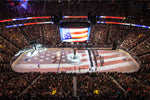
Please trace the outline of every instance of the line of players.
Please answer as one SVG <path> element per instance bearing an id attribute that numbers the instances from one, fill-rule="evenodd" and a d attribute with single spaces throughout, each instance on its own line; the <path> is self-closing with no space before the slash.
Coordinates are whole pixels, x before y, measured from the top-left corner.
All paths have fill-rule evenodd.
<path id="1" fill-rule="evenodd" d="M 92 48 L 91 52 L 92 51 L 94 59 L 95 65 L 95 71 L 97 71 L 97 67 L 99 66 L 103 66 L 104 64 L 104 57 L 100 55 L 99 55 L 97 50 L 93 50 Z M 98 65 L 97 60 L 98 56 L 99 57 L 100 63 L 100 65 Z M 79 68 L 79 73 L 80 71 L 80 70 L 83 68 Z M 91 70 L 90 68 L 89 70 Z"/>
<path id="2" fill-rule="evenodd" d="M 95 66 L 98 66 L 97 62 L 97 58 L 99 55 L 100 64 L 100 66 L 103 66 L 104 62 L 104 57 L 98 54 L 98 51 L 96 50 L 92 50 L 93 56 L 94 56 Z"/>

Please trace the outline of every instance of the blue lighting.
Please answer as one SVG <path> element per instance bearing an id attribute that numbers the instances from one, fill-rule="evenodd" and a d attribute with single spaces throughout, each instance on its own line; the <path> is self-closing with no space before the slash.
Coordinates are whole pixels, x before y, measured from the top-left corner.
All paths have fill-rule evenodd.
<path id="1" fill-rule="evenodd" d="M 136 27 L 142 27 L 142 25 L 135 24 Z"/>
<path id="2" fill-rule="evenodd" d="M 9 0 L 12 1 L 16 2 L 16 1 L 20 3 L 21 5 L 20 6 L 25 9 L 27 9 L 27 4 L 29 0 Z"/>
<path id="3" fill-rule="evenodd" d="M 21 0 L 21 4 L 22 2 L 21 6 L 25 9 L 27 9 L 27 4 L 28 0 L 24 1 L 25 0 Z"/>

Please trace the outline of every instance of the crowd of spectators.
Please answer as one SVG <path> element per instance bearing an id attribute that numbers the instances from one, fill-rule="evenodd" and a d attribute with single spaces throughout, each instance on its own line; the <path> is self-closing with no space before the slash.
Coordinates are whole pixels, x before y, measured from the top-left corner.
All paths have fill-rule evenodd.
<path id="1" fill-rule="evenodd" d="M 130 97 L 144 99 L 148 98 L 150 94 L 149 93 L 149 89 L 150 89 L 149 85 L 145 83 L 146 82 L 140 80 L 135 77 L 136 76 L 138 75 L 140 77 L 141 74 L 137 73 L 138 74 L 132 73 L 134 74 L 130 73 L 132 74 L 120 74 L 116 73 L 118 74 L 113 74 L 113 76 L 124 89 L 128 92 L 127 97 L 129 96 Z"/>
<path id="2" fill-rule="evenodd" d="M 150 54 L 145 54 L 147 55 L 144 55 L 140 57 L 141 61 L 141 67 L 140 65 L 139 71 L 146 72 L 148 73 L 150 70 Z"/>
<path id="3" fill-rule="evenodd" d="M 26 74 L 28 73 L 21 74 L 13 72 L 10 72 L 6 73 L 2 73 L 0 78 L 1 82 L 0 87 L 0 96 L 1 100 L 8 99 L 14 99 L 18 98 L 19 94 L 30 85 L 35 78 L 40 74 L 36 73 L 30 73 Z"/>
<path id="4" fill-rule="evenodd" d="M 150 40 L 150 36 L 149 38 L 143 41 L 142 43 L 138 44 L 139 45 L 134 48 L 130 50 L 132 51 L 130 52 L 134 52 L 137 56 L 140 56 L 149 52 L 150 52 L 150 42 L 149 44 Z"/>
<path id="5" fill-rule="evenodd" d="M 1 63 L 0 66 L 0 72 L 7 72 L 12 71 L 11 65 L 6 63 Z"/>
<path id="6" fill-rule="evenodd" d="M 121 98 L 118 96 L 122 96 L 123 98 L 124 94 L 123 91 L 114 83 L 112 78 L 110 78 L 109 74 L 103 73 L 89 73 L 87 74 L 78 74 L 77 77 L 77 94 L 81 99 L 81 100 L 85 98 L 89 98 L 91 99 L 93 98 L 100 99 L 107 98 L 105 99 L 114 98 Z M 97 89 L 98 93 L 93 92 L 96 91 Z"/>
<path id="7" fill-rule="evenodd" d="M 9 64 L 9 62 L 11 58 L 11 56 L 6 55 L 8 54 L 0 53 L 0 63 L 5 63 Z"/>
<path id="8" fill-rule="evenodd" d="M 66 97 L 70 98 L 72 97 L 73 89 L 73 76 L 71 74 L 61 73 L 60 74 L 56 73 L 43 73 L 39 80 L 37 80 L 37 82 L 35 84 L 31 85 L 31 87 L 24 93 L 22 97 L 24 98 L 31 97 L 35 97 L 35 98 L 39 97 L 44 99 L 53 97 L 58 98 L 66 98 Z M 53 92 L 56 91 L 55 93 Z"/>
<path id="9" fill-rule="evenodd" d="M 8 41 L 1 37 L 0 36 L 1 41 L 0 39 L 1 47 L 0 45 L 1 51 L 0 49 L 1 53 L 7 54 L 8 56 L 12 56 L 16 54 L 16 53 L 20 50 Z"/>
<path id="10" fill-rule="evenodd" d="M 129 28 L 128 26 L 112 25 L 104 24 L 100 24 L 102 25 L 96 24 L 98 25 L 94 25 L 91 30 L 91 32 L 90 39 L 93 44 L 93 45 L 97 45 L 98 46 L 99 44 L 104 45 L 109 45 L 114 43 L 121 44 L 126 37 L 126 34 L 128 34 Z"/>
<path id="11" fill-rule="evenodd" d="M 19 28 L 18 26 L 17 28 L 13 28 L 7 29 L 8 28 L 3 28 L 1 36 L 6 40 L 7 40 L 11 43 L 15 45 L 17 48 L 21 49 L 28 45 L 28 43 L 26 39 L 24 38 L 23 34 L 19 34 L 22 33 Z M 24 41 L 23 43 L 21 42 Z"/>
<path id="12" fill-rule="evenodd" d="M 26 73 L 22 74 L 20 73 L 10 72 L 8 73 L 1 73 L 0 82 L 1 80 L 0 89 L 0 97 L 2 100 L 5 99 L 16 99 L 27 100 L 34 99 L 38 100 L 43 99 L 70 99 L 68 100 L 74 99 L 78 100 L 87 99 L 124 99 L 122 100 L 129 99 L 139 100 L 143 99 L 144 100 L 150 98 L 150 88 L 149 84 L 150 80 L 150 74 L 137 72 L 135 73 L 88 73 L 82 74 L 70 73 L 72 74 L 64 73 Z M 73 85 L 74 84 L 76 84 L 77 88 L 75 92 Z M 77 81 L 73 81 L 73 77 L 76 77 Z M 76 95 L 73 94 L 76 92 Z"/>
<path id="13" fill-rule="evenodd" d="M 141 47 L 137 44 L 139 44 L 144 41 L 144 40 L 149 42 L 149 39 L 148 39 L 150 35 L 149 32 L 150 34 L 150 30 L 148 29 L 141 28 L 135 27 L 130 27 L 130 30 L 129 30 L 127 38 L 122 42 L 121 47 L 126 49 L 126 51 L 132 50 L 132 48 L 134 48 L 135 46 L 139 47 L 137 46 Z"/>

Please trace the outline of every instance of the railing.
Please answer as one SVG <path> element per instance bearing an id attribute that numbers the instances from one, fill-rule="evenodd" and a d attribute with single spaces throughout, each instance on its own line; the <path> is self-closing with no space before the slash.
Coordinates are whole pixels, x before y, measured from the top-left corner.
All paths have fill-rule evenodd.
<path id="1" fill-rule="evenodd" d="M 135 55 L 134 52 L 129 51 L 128 52 L 126 48 L 121 48 L 123 47 L 118 46 L 118 49 L 120 49 L 129 53 L 131 57 L 132 56 L 134 58 L 139 65 L 140 66 L 141 65 L 141 61 L 140 58 Z"/>

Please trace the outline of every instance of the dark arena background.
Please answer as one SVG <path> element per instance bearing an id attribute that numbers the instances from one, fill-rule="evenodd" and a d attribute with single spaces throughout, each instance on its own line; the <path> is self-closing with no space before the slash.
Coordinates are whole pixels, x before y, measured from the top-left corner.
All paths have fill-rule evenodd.
<path id="1" fill-rule="evenodd" d="M 0 0 L 0 100 L 62 100 L 60 99 L 68 100 L 99 100 L 103 99 L 110 100 L 108 99 L 123 100 L 150 100 L 150 0 Z"/>

